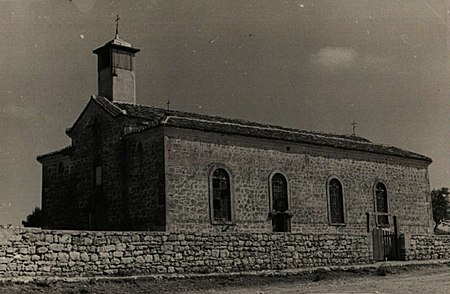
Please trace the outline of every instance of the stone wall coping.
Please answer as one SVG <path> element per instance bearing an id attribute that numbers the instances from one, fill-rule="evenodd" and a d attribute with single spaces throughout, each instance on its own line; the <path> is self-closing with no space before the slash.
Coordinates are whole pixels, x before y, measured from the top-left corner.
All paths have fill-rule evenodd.
<path id="1" fill-rule="evenodd" d="M 328 233 L 304 232 L 218 232 L 214 233 L 208 232 L 172 232 L 150 231 L 100 231 L 78 230 L 59 230 L 51 229 L 29 228 L 19 227 L 21 228 L 14 228 L 0 229 L 0 233 L 9 231 L 12 232 L 24 233 L 28 232 L 33 233 L 56 234 L 83 235 L 122 235 L 124 236 L 141 234 L 158 236 L 183 235 L 206 236 L 216 237 L 221 236 L 261 236 L 265 235 L 288 236 L 363 236 L 365 237 L 372 234 L 367 232 L 355 233 L 342 232 Z"/>

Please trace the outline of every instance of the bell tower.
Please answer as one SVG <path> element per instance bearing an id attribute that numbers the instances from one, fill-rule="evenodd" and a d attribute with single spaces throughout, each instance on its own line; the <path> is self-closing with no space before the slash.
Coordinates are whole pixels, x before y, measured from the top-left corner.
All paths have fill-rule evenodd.
<path id="1" fill-rule="evenodd" d="M 103 46 L 92 51 L 98 56 L 98 65 L 97 69 L 98 73 L 98 95 L 106 97 L 111 101 L 121 101 L 136 104 L 135 74 L 134 69 L 134 58 L 136 53 L 140 51 L 138 48 L 133 48 L 131 44 L 120 39 L 118 33 L 118 25 L 119 17 L 116 18 L 116 31 L 115 38 L 107 43 Z"/>

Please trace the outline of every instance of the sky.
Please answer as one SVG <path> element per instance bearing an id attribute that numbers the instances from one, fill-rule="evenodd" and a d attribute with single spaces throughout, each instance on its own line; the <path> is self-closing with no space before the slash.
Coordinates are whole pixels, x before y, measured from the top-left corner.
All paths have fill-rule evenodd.
<path id="1" fill-rule="evenodd" d="M 91 51 L 114 38 L 116 14 L 120 15 L 119 36 L 141 50 L 136 56 L 137 103 L 165 108 L 169 98 L 171 109 L 250 120 L 264 123 L 330 133 L 351 134 L 353 120 L 357 122 L 356 134 L 374 142 L 398 147 L 432 157 L 433 161 L 429 169 L 431 188 L 449 187 L 450 154 L 449 51 L 448 31 L 450 2 L 443 0 L 247 0 L 135 0 L 131 1 L 93 0 L 0 0 L 0 198 L 0 224 L 18 225 L 41 202 L 41 167 L 35 157 L 71 144 L 64 130 L 72 125 L 92 95 L 97 94 L 96 56 Z"/>

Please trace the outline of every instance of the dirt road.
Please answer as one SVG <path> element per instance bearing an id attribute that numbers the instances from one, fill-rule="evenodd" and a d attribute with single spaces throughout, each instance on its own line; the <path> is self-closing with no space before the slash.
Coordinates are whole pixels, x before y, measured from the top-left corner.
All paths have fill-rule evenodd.
<path id="1" fill-rule="evenodd" d="M 353 276 L 348 276 L 344 275 L 340 278 L 326 279 L 315 282 L 311 281 L 304 281 L 296 282 L 294 281 L 275 283 L 271 285 L 260 286 L 256 285 L 223 289 L 208 290 L 207 293 L 226 293 L 245 294 L 256 293 L 260 294 L 273 293 L 425 293 L 446 294 L 450 294 L 450 267 L 442 267 L 444 268 L 423 269 L 391 274 L 384 276 L 375 275 Z M 203 291 L 195 291 L 189 293 L 206 293 Z"/>
<path id="2" fill-rule="evenodd" d="M 206 293 L 264 294 L 273 293 L 417 293 L 450 294 L 450 266 L 443 264 L 438 266 L 425 266 L 413 267 L 414 265 L 403 266 L 394 268 L 377 269 L 361 269 L 349 272 L 317 272 L 294 276 L 290 275 L 273 277 L 253 276 L 240 276 L 216 278 L 205 277 L 194 279 L 149 279 L 103 280 L 99 281 L 91 280 L 80 282 L 70 282 L 42 280 L 28 283 L 0 281 L 0 293 L 10 294 L 15 293 L 89 293 L 93 294 L 108 293 Z"/>

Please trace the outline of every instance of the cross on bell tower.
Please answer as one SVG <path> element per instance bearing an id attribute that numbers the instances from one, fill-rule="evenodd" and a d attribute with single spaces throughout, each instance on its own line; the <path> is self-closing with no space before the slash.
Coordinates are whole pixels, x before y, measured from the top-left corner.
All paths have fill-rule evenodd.
<path id="1" fill-rule="evenodd" d="M 118 14 L 115 19 L 115 38 L 107 43 L 103 46 L 94 50 L 93 53 L 98 54 L 98 95 L 106 97 L 111 101 L 119 101 L 136 104 L 135 83 L 134 58 L 136 53 L 140 51 L 139 49 L 135 48 L 129 43 L 119 38 L 119 22 L 120 18 Z"/>
<path id="2" fill-rule="evenodd" d="M 116 30 L 115 37 L 116 39 L 119 38 L 118 30 L 119 26 L 119 22 L 120 18 L 118 14 L 117 15 L 115 20 L 116 24 Z"/>
<path id="3" fill-rule="evenodd" d="M 354 119 L 352 123 L 351 123 L 353 131 L 353 134 L 351 135 L 356 136 L 356 127 L 357 123 Z"/>

